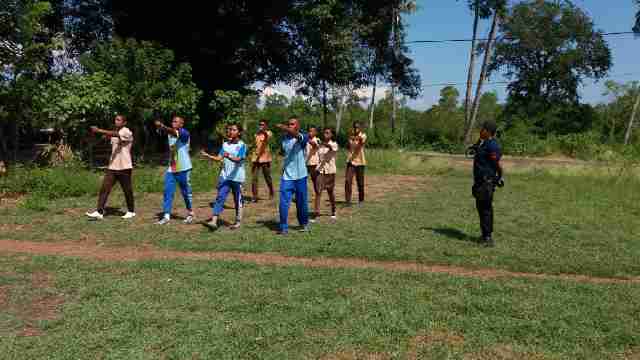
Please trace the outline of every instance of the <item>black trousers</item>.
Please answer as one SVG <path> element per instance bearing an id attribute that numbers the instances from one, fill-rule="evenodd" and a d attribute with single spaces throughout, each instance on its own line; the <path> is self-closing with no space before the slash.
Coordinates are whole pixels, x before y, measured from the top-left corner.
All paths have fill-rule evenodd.
<path id="1" fill-rule="evenodd" d="M 97 210 L 99 213 L 104 214 L 105 206 L 110 193 L 115 183 L 116 182 L 120 183 L 125 196 L 128 212 L 134 212 L 134 198 L 132 184 L 132 169 L 122 170 L 113 170 L 107 169 L 99 195 L 98 199 Z"/>
<path id="2" fill-rule="evenodd" d="M 476 207 L 479 215 L 482 238 L 491 237 L 493 230 L 494 215 L 493 212 L 493 195 L 495 190 L 495 186 L 489 182 L 477 183 L 473 185 L 472 193 L 476 200 Z"/>
<path id="3" fill-rule="evenodd" d="M 350 163 L 347 164 L 345 179 L 345 197 L 347 203 L 351 203 L 353 182 L 353 179 L 355 176 L 357 185 L 358 193 L 358 201 L 362 203 L 365 199 L 365 166 L 356 166 Z"/>

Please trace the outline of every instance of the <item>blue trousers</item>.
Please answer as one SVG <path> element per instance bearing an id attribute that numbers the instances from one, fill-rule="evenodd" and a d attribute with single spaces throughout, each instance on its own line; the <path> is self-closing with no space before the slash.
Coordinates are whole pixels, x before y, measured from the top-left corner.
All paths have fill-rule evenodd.
<path id="1" fill-rule="evenodd" d="M 164 188 L 163 209 L 164 215 L 171 214 L 173 200 L 176 188 L 176 183 L 180 188 L 181 192 L 185 202 L 186 209 L 190 211 L 192 210 L 192 191 L 190 181 L 190 176 L 191 170 L 187 170 L 180 172 L 174 173 L 167 171 L 164 177 Z"/>
<path id="2" fill-rule="evenodd" d="M 215 202 L 213 206 L 213 216 L 218 216 L 223 212 L 224 208 L 224 204 L 229 193 L 229 192 L 233 192 L 235 211 L 236 209 L 236 221 L 239 222 L 242 216 L 242 184 L 243 183 L 229 180 L 223 180 L 221 177 L 218 182 L 217 190 L 218 190 L 217 196 Z"/>
<path id="3" fill-rule="evenodd" d="M 307 177 L 296 180 L 281 180 L 280 185 L 280 199 L 279 203 L 280 223 L 280 230 L 284 232 L 288 230 L 288 211 L 294 192 L 296 197 L 296 202 L 297 218 L 300 225 L 304 226 L 308 224 L 308 205 L 307 182 Z"/>

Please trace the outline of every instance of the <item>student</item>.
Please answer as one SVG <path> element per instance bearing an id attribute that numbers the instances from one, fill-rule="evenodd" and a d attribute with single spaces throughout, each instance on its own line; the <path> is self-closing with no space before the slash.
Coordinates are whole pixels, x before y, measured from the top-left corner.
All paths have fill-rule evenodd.
<path id="1" fill-rule="evenodd" d="M 168 142 L 170 150 L 170 162 L 169 167 L 165 173 L 164 178 L 165 183 L 163 201 L 163 217 L 155 224 L 162 225 L 169 223 L 172 207 L 173 200 L 177 183 L 180 188 L 186 207 L 187 215 L 183 222 L 190 225 L 194 220 L 194 214 L 192 208 L 192 191 L 190 181 L 190 177 L 192 166 L 189 152 L 190 148 L 190 134 L 184 127 L 185 120 L 182 117 L 176 116 L 172 118 L 172 127 L 167 127 L 159 121 L 155 122 L 156 127 L 168 134 Z"/>
<path id="2" fill-rule="evenodd" d="M 318 215 L 321 201 L 322 192 L 326 190 L 328 194 L 331 206 L 331 219 L 336 220 L 335 182 L 336 172 L 336 157 L 338 149 L 338 144 L 333 140 L 334 136 L 334 132 L 332 128 L 325 128 L 323 132 L 323 141 L 318 148 L 319 162 L 317 168 L 319 175 L 319 191 L 315 201 L 315 214 Z"/>
<path id="3" fill-rule="evenodd" d="M 306 146 L 305 155 L 305 160 L 309 177 L 311 178 L 315 199 L 317 199 L 319 195 L 320 189 L 319 190 L 318 176 L 319 174 L 317 169 L 319 162 L 318 152 L 319 148 L 320 141 L 318 137 L 318 131 L 316 127 L 312 126 L 308 129 L 308 141 Z M 315 215 L 317 217 L 317 211 Z"/>
<path id="4" fill-rule="evenodd" d="M 286 124 L 278 124 L 277 127 L 285 132 L 286 134 L 282 141 L 282 148 L 284 153 L 283 168 L 283 173 L 280 184 L 280 200 L 279 204 L 280 224 L 279 234 L 284 235 L 288 234 L 288 212 L 290 203 L 293 195 L 295 194 L 296 201 L 297 217 L 299 223 L 302 227 L 302 231 L 308 231 L 308 207 L 307 180 L 308 174 L 305 162 L 305 151 L 308 139 L 307 135 L 300 132 L 300 125 L 297 118 L 291 117 Z"/>
<path id="5" fill-rule="evenodd" d="M 124 193 L 127 207 L 127 212 L 121 217 L 124 219 L 131 219 L 136 216 L 134 206 L 134 198 L 132 186 L 132 161 L 131 150 L 134 138 L 130 129 L 126 127 L 127 123 L 126 117 L 122 115 L 117 115 L 114 120 L 115 130 L 104 130 L 92 125 L 90 129 L 93 134 L 101 134 L 110 139 L 112 150 L 109 162 L 98 198 L 97 207 L 95 211 L 85 213 L 90 218 L 96 220 L 102 220 L 105 213 L 105 207 L 110 193 L 116 181 L 119 183 Z"/>
<path id="6" fill-rule="evenodd" d="M 363 133 L 359 122 L 354 122 L 352 131 L 351 131 L 347 145 L 347 163 L 345 185 L 345 194 L 347 206 L 351 204 L 353 178 L 355 175 L 358 189 L 358 200 L 359 204 L 363 203 L 365 199 L 365 180 L 364 176 L 366 163 L 364 148 L 367 138 L 366 134 Z"/>
<path id="7" fill-rule="evenodd" d="M 233 193 L 236 216 L 235 222 L 230 228 L 237 229 L 240 227 L 242 215 L 242 185 L 245 180 L 245 173 L 244 164 L 247 152 L 247 148 L 244 142 L 240 138 L 242 131 L 242 127 L 236 123 L 227 125 L 227 141 L 224 142 L 217 156 L 213 156 L 202 150 L 201 154 L 206 157 L 216 161 L 222 161 L 223 165 L 218 182 L 217 188 L 218 192 L 216 199 L 213 206 L 213 216 L 205 225 L 214 230 L 218 227 L 218 217 L 223 211 L 226 199 L 230 191 Z"/>
<path id="8" fill-rule="evenodd" d="M 274 196 L 274 191 L 271 174 L 271 169 L 272 157 L 269 143 L 273 135 L 271 131 L 268 128 L 267 120 L 262 119 L 259 123 L 259 130 L 255 136 L 255 149 L 251 157 L 252 166 L 251 170 L 252 174 L 252 194 L 254 203 L 258 202 L 258 173 L 261 169 L 269 191 L 269 199 L 272 200 Z"/>
<path id="9" fill-rule="evenodd" d="M 493 208 L 492 201 L 496 186 L 500 187 L 504 186 L 503 171 L 500 164 L 501 154 L 501 149 L 495 138 L 496 126 L 495 122 L 487 121 L 482 125 L 479 142 L 475 145 L 476 149 L 473 165 L 473 175 L 474 183 L 472 189 L 472 193 L 476 200 L 476 206 L 480 220 L 480 224 L 483 244 L 488 247 L 496 246 L 492 237 L 493 227 Z"/>

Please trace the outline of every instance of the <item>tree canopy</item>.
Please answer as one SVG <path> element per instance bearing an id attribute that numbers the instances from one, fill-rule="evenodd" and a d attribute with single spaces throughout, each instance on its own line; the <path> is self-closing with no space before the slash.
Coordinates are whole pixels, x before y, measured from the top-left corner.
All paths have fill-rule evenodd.
<path id="1" fill-rule="evenodd" d="M 541 119 L 543 114 L 563 108 L 567 105 L 577 105 L 579 100 L 578 88 L 586 78 L 600 79 L 606 76 L 612 64 L 610 50 L 600 31 L 594 29 L 594 24 L 586 13 L 569 2 L 533 0 L 522 2 L 512 7 L 500 26 L 500 34 L 490 69 L 492 73 L 500 71 L 508 78 L 513 80 L 508 87 L 510 105 L 507 111 L 511 113 L 520 113 L 529 117 Z"/>

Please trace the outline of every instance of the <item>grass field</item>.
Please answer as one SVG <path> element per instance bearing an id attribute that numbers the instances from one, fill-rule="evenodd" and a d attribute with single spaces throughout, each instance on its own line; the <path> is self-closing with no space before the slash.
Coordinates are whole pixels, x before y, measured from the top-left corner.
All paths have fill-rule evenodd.
<path id="1" fill-rule="evenodd" d="M 640 242 L 636 241 L 640 230 L 640 181 L 634 176 L 619 177 L 586 168 L 563 169 L 515 164 L 507 170 L 507 186 L 496 195 L 496 249 L 486 249 L 475 243 L 479 232 L 467 164 L 378 151 L 370 157 L 367 204 L 359 208 L 339 208 L 336 224 L 323 217 L 310 233 L 291 233 L 287 238 L 275 235 L 277 202 L 264 201 L 245 210 L 246 219 L 240 231 L 221 229 L 213 233 L 200 225 L 153 226 L 162 198 L 146 180 L 137 185 L 138 219 L 125 223 L 114 213 L 101 222 L 88 222 L 82 214 L 95 205 L 95 195 L 48 200 L 44 211 L 24 205 L 26 198 L 0 203 L 0 239 L 52 247 L 47 257 L 32 249 L 27 256 L 8 251 L 0 256 L 0 358 L 208 358 L 432 359 L 573 359 L 632 358 L 640 356 Z M 225 251 L 280 259 L 267 264 L 181 259 L 179 254 Z M 350 268 L 349 259 L 374 263 L 439 265 L 451 274 L 437 274 Z M 213 171 L 197 181 L 195 203 L 198 219 L 207 219 L 211 198 L 215 175 Z M 175 252 L 172 259 L 133 258 L 126 253 L 136 248 Z M 287 257 L 326 259 L 321 267 L 300 266 L 300 262 L 287 264 Z M 500 277 L 468 276 L 456 269 L 502 272 Z M 74 246 L 83 251 L 55 256 L 56 243 Z M 88 254 L 111 248 L 118 256 L 100 261 Z M 114 206 L 124 203 L 117 189 L 109 203 Z M 509 272 L 540 274 L 535 278 L 509 276 Z M 549 275 L 581 275 L 581 282 Z M 143 169 L 141 177 L 160 173 L 161 169 Z M 176 196 L 175 209 L 181 208 L 182 200 Z M 222 216 L 232 220 L 232 209 Z M 339 179 L 339 200 L 344 200 Z"/>

